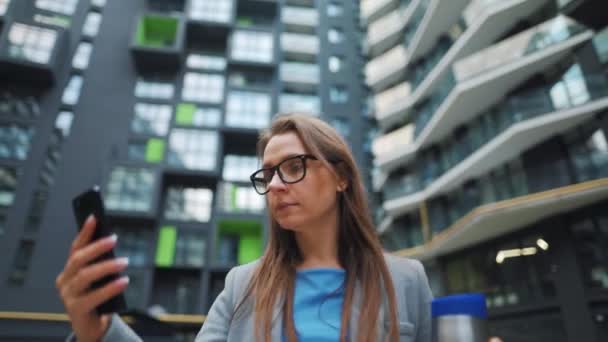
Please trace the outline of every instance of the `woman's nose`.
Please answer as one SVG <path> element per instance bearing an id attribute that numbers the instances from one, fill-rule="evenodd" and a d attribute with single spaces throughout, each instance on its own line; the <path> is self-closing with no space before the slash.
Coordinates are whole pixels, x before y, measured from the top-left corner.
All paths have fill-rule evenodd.
<path id="1" fill-rule="evenodd" d="M 268 190 L 271 191 L 276 190 L 280 190 L 285 188 L 285 184 L 280 177 L 278 173 L 279 172 L 275 172 L 273 176 L 268 184 Z"/>

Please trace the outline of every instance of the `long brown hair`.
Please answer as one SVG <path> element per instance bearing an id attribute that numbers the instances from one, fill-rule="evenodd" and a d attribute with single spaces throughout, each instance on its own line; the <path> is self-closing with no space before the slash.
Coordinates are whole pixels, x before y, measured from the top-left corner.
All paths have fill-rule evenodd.
<path id="1" fill-rule="evenodd" d="M 305 114 L 292 113 L 275 117 L 269 129 L 261 133 L 257 148 L 259 157 L 263 159 L 264 151 L 269 141 L 273 136 L 289 132 L 295 132 L 309 152 L 324 163 L 327 168 L 349 182 L 347 188 L 338 195 L 338 256 L 340 264 L 345 270 L 345 288 L 341 324 L 340 341 L 345 341 L 348 330 L 355 286 L 359 282 L 363 300 L 357 326 L 358 335 L 356 341 L 361 342 L 376 341 L 377 325 L 382 301 L 387 299 L 390 322 L 389 341 L 398 341 L 397 311 L 395 301 L 395 293 L 390 274 L 385 262 L 381 245 L 374 231 L 373 223 L 369 214 L 364 188 L 349 147 L 333 128 L 321 120 Z M 295 284 L 296 267 L 302 260 L 293 232 L 282 228 L 269 213 L 270 223 L 269 241 L 243 298 L 237 307 L 236 312 L 243 308 L 243 304 L 250 295 L 254 297 L 255 329 L 255 339 L 267 342 L 271 340 L 272 319 L 274 303 L 282 297 L 283 318 L 285 336 L 289 342 L 295 342 L 297 337 L 293 320 L 293 299 Z"/>

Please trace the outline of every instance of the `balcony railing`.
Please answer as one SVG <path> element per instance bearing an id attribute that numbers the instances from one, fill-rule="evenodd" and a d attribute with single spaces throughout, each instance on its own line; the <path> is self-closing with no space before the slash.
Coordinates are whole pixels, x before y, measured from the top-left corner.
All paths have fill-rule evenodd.
<path id="1" fill-rule="evenodd" d="M 585 27 L 566 17 L 558 16 L 558 17 L 511 37 L 461 60 L 455 63 L 453 68 L 456 79 L 460 82 L 470 79 L 484 72 L 515 61 L 519 59 L 557 44 L 565 41 L 586 30 Z"/>
<path id="2" fill-rule="evenodd" d="M 605 77 L 598 75 L 586 76 L 578 74 L 564 75 L 564 79 L 554 84 L 526 91 L 511 97 L 493 108 L 481 116 L 459 133 L 439 144 L 440 148 L 434 147 L 420 152 L 421 156 L 432 155 L 433 157 L 421 158 L 413 173 L 406 176 L 405 180 L 401 178 L 389 179 L 386 185 L 385 196 L 388 200 L 410 195 L 436 180 L 469 157 L 475 152 L 517 123 L 587 104 L 598 99 L 608 97 L 608 82 Z M 432 153 L 431 150 L 440 150 Z"/>
<path id="3" fill-rule="evenodd" d="M 453 73 L 447 75 L 435 92 L 419 110 L 416 119 L 416 138 L 430 121 L 435 111 L 443 102 L 457 84 L 467 81 L 488 71 L 493 71 L 503 66 L 519 61 L 525 57 L 563 42 L 586 30 L 585 27 L 563 16 L 559 16 L 555 18 L 507 39 L 491 47 L 456 62 L 453 67 Z"/>
<path id="4" fill-rule="evenodd" d="M 372 148 L 374 154 L 376 158 L 380 158 L 384 155 L 392 153 L 396 149 L 404 148 L 413 142 L 414 136 L 414 124 L 409 124 L 394 131 L 385 135 L 379 137 L 374 140 Z"/>
<path id="5" fill-rule="evenodd" d="M 319 73 L 319 66 L 314 64 L 291 62 L 283 62 L 280 66 L 280 77 L 283 82 L 290 83 L 310 85 L 315 85 L 319 83 L 320 74 Z"/>
<path id="6" fill-rule="evenodd" d="M 288 26 L 300 27 L 315 28 L 318 24 L 318 11 L 313 8 L 304 8 L 300 7 L 284 6 L 281 11 L 281 20 L 284 24 Z"/>
<path id="7" fill-rule="evenodd" d="M 319 41 L 318 37 L 314 35 L 294 33 L 281 33 L 281 47 L 283 52 L 287 54 L 291 54 L 311 56 L 316 56 L 319 52 Z"/>
<path id="8" fill-rule="evenodd" d="M 411 86 L 408 82 L 404 82 L 377 94 L 374 97 L 374 104 L 377 117 L 381 117 L 389 113 L 402 102 L 407 101 L 407 99 L 411 94 Z"/>
<path id="9" fill-rule="evenodd" d="M 366 66 L 366 80 L 369 85 L 375 88 L 382 88 L 390 77 L 391 76 L 398 76 L 400 69 L 404 69 L 408 60 L 408 53 L 402 45 L 398 45 L 371 61 Z"/>

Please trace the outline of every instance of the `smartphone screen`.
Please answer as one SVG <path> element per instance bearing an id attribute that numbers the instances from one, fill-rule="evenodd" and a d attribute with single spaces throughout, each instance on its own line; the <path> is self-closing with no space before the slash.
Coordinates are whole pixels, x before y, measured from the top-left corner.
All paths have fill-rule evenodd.
<path id="1" fill-rule="evenodd" d="M 104 207 L 102 197 L 98 186 L 95 186 L 90 189 L 80 194 L 73 199 L 72 204 L 79 232 L 89 215 L 93 214 L 96 219 L 96 226 L 93 237 L 91 242 L 110 235 L 113 233 L 107 227 Z M 99 305 L 96 309 L 99 314 L 118 312 L 126 310 L 126 304 L 124 296 L 122 293 Z M 91 289 L 95 289 L 101 287 L 110 282 L 120 277 L 120 273 L 116 273 L 104 277 L 91 285 Z M 105 260 L 114 258 L 113 250 L 105 253 L 91 263 L 96 263 Z"/>

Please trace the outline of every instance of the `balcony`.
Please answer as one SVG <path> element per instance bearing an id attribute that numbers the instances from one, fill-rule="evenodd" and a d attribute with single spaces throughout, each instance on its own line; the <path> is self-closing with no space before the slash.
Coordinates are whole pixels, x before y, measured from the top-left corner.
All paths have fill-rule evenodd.
<path id="1" fill-rule="evenodd" d="M 453 24 L 459 20 L 460 14 L 470 1 L 468 0 L 453 0 L 449 1 L 431 0 L 427 10 L 422 19 L 419 27 L 414 34 L 408 49 L 410 51 L 412 60 L 416 59 L 427 54 L 434 44 Z M 484 3 L 488 3 L 488 0 L 485 0 Z"/>
<path id="2" fill-rule="evenodd" d="M 365 23 L 370 23 L 385 15 L 398 8 L 400 4 L 400 0 L 367 0 L 363 1 L 360 1 L 361 11 L 361 18 Z"/>
<path id="3" fill-rule="evenodd" d="M 417 73 L 421 76 L 419 80 L 413 79 L 413 94 L 391 111 L 379 118 L 379 126 L 383 129 L 403 120 L 403 117 L 409 115 L 413 109 L 413 106 L 431 94 L 442 82 L 454 61 L 462 57 L 467 56 L 491 44 L 498 38 L 507 32 L 520 18 L 524 18 L 545 4 L 548 0 L 529 1 L 523 0 L 490 1 L 474 0 L 465 10 L 461 19 L 466 30 L 445 48 L 439 45 L 432 49 L 439 50 L 431 65 L 424 65 L 423 71 L 412 70 L 413 74 Z"/>
<path id="4" fill-rule="evenodd" d="M 311 114 L 316 116 L 320 114 L 321 106 L 319 96 L 315 95 L 292 94 L 282 93 L 279 99 L 279 112 L 302 112 Z"/>
<path id="5" fill-rule="evenodd" d="M 416 151 L 442 139 L 457 126 L 471 120 L 485 109 L 496 103 L 512 89 L 532 75 L 560 61 L 574 48 L 592 38 L 592 33 L 570 19 L 560 16 L 521 33 L 493 46 L 468 57 L 454 64 L 455 87 L 441 87 L 417 113 L 416 124 L 416 137 L 411 149 L 402 150 L 391 159 L 379 164 L 386 172 L 400 163 L 412 158 Z"/>
<path id="6" fill-rule="evenodd" d="M 392 114 L 397 110 L 402 107 L 403 102 L 406 102 L 411 95 L 412 91 L 412 86 L 408 82 L 404 82 L 374 95 L 374 101 L 375 115 L 377 120 L 381 120 L 385 117 Z"/>
<path id="7" fill-rule="evenodd" d="M 170 16 L 162 14 L 147 13 L 140 16 L 137 21 L 131 44 L 131 53 L 139 70 L 153 70 L 158 71 L 159 69 L 170 70 L 175 70 L 178 68 L 184 48 L 185 32 L 185 26 L 182 18 L 175 16 Z"/>
<path id="8" fill-rule="evenodd" d="M 476 207 L 430 240 L 421 247 L 404 249 L 395 253 L 397 255 L 419 259 L 424 261 L 454 252 L 516 231 L 521 228 L 548 217 L 596 203 L 608 198 L 608 178 L 599 179 L 533 194 L 529 194 L 515 198 Z"/>
<path id="9" fill-rule="evenodd" d="M 48 87 L 53 85 L 64 61 L 69 37 L 66 30 L 53 26 L 34 24 L 30 24 L 14 21 L 4 25 L 0 39 L 0 78 L 4 80 L 31 85 L 35 87 Z"/>
<path id="10" fill-rule="evenodd" d="M 398 149 L 407 149 L 409 145 L 413 142 L 414 136 L 414 124 L 409 124 L 390 133 L 378 137 L 373 141 L 372 148 L 376 160 L 386 159 Z"/>
<path id="11" fill-rule="evenodd" d="M 280 66 L 280 80 L 284 83 L 287 88 L 297 91 L 308 92 L 315 90 L 319 84 L 320 74 L 320 68 L 315 64 L 288 62 L 283 62 Z"/>
<path id="12" fill-rule="evenodd" d="M 404 6 L 393 11 L 380 18 L 368 26 L 367 40 L 370 50 L 371 56 L 375 57 L 401 41 L 402 37 L 402 32 L 412 18 L 417 2 L 413 1 L 408 4 L 407 7 Z"/>
<path id="13" fill-rule="evenodd" d="M 292 33 L 281 33 L 281 47 L 284 55 L 287 59 L 310 62 L 314 62 L 319 52 L 319 38 L 315 35 Z"/>
<path id="14" fill-rule="evenodd" d="M 308 8 L 288 6 L 284 6 L 281 10 L 281 21 L 285 27 L 286 30 L 291 32 L 306 33 L 314 33 L 315 29 L 318 25 L 318 11 L 313 8 Z"/>
<path id="15" fill-rule="evenodd" d="M 591 118 L 597 113 L 608 109 L 608 81 L 602 76 L 589 76 L 577 75 L 577 70 L 574 66 L 563 80 L 553 85 L 525 92 L 510 98 L 485 114 L 469 127 L 464 135 L 441 146 L 445 147 L 436 158 L 442 161 L 441 170 L 425 181 L 429 185 L 423 189 L 419 186 L 412 191 L 412 186 L 398 188 L 396 184 L 387 186 L 391 193 L 384 207 L 392 216 L 415 209 L 420 202 L 449 192 L 463 184 L 467 180 L 479 177 L 496 167 L 514 158 L 535 145 L 553 136 L 561 133 Z M 421 168 L 431 167 L 436 161 L 427 161 L 427 165 L 421 165 Z M 416 177 L 415 181 L 420 182 Z"/>
<path id="16" fill-rule="evenodd" d="M 408 54 L 403 45 L 398 45 L 376 58 L 370 61 L 365 67 L 366 79 L 367 84 L 377 92 L 381 91 L 402 79 L 405 76 L 403 75 L 409 59 Z"/>

